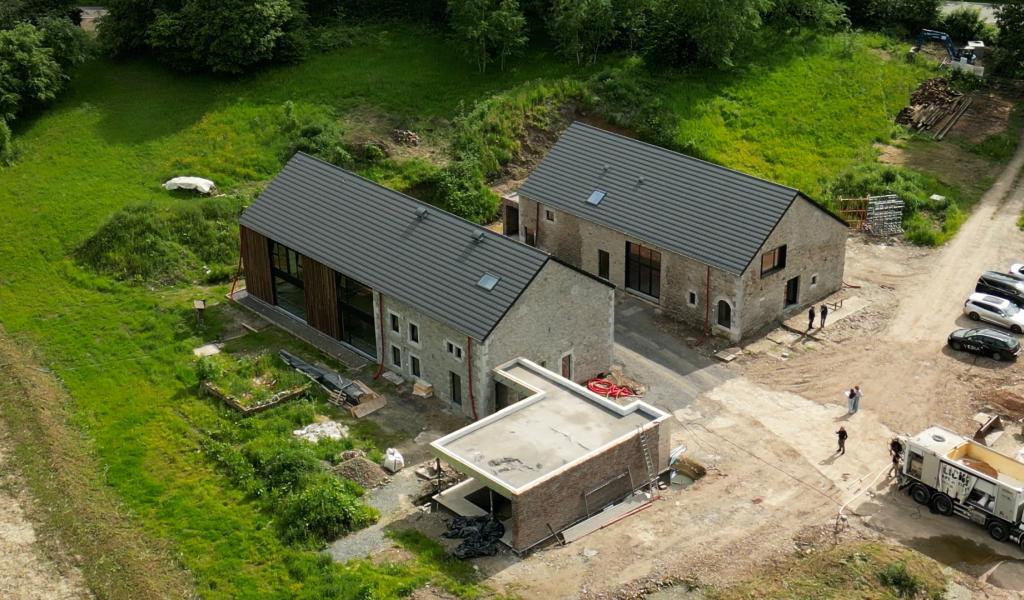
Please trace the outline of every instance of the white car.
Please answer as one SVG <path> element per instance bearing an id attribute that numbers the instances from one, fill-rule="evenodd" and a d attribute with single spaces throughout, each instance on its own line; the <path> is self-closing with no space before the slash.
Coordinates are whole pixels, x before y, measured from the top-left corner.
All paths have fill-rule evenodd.
<path id="1" fill-rule="evenodd" d="M 1008 274 L 1013 277 L 1020 280 L 1024 280 L 1024 263 L 1016 263 L 1011 265 L 1008 271 Z"/>
<path id="2" fill-rule="evenodd" d="M 973 321 L 984 321 L 1001 326 L 1019 334 L 1024 332 L 1024 312 L 1014 303 L 1002 298 L 981 293 L 974 293 L 964 302 L 964 313 Z"/>

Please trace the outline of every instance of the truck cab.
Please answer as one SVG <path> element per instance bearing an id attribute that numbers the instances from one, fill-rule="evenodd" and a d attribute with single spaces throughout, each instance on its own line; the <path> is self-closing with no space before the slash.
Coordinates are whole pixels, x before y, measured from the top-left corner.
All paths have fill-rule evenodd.
<path id="1" fill-rule="evenodd" d="M 902 438 L 904 453 L 900 470 L 900 486 L 907 489 L 913 499 L 919 503 L 928 505 L 936 512 L 946 515 L 956 514 L 986 527 L 993 538 L 1003 542 L 1007 540 L 1024 545 L 1024 530 L 1020 527 L 1024 513 L 1024 464 L 974 441 L 939 427 L 931 427 L 915 436 Z"/>

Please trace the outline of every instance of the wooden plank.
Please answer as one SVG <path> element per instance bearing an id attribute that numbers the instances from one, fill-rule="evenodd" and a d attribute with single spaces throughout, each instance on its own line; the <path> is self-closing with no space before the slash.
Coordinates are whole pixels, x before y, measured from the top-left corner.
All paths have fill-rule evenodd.
<path id="1" fill-rule="evenodd" d="M 315 260 L 303 255 L 303 278 L 307 315 L 307 323 L 311 326 L 335 339 L 340 337 L 340 329 L 337 300 L 337 291 L 334 271 Z"/>
<path id="2" fill-rule="evenodd" d="M 251 295 L 273 305 L 273 292 L 272 277 L 270 266 L 269 243 L 265 236 L 243 226 L 240 226 L 241 254 L 244 267 L 246 286 L 246 291 Z"/>

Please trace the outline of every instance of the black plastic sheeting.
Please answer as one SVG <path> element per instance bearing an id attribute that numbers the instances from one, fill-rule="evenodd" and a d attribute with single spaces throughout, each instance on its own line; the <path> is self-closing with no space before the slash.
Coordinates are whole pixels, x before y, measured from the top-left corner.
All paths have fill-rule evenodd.
<path id="1" fill-rule="evenodd" d="M 457 516 L 449 522 L 447 531 L 443 533 L 442 537 L 453 539 L 463 539 L 462 543 L 452 551 L 452 555 L 459 559 L 463 559 L 487 556 L 493 556 L 497 553 L 499 540 L 505 533 L 504 525 L 490 515 L 485 516 L 471 517 Z"/>
<path id="2" fill-rule="evenodd" d="M 359 404 L 360 399 L 364 393 L 361 387 L 357 385 L 352 381 L 344 378 L 332 371 L 326 370 L 311 364 L 284 350 L 279 350 L 279 357 L 286 363 L 319 384 L 329 392 L 341 394 L 348 403 L 355 405 Z"/>

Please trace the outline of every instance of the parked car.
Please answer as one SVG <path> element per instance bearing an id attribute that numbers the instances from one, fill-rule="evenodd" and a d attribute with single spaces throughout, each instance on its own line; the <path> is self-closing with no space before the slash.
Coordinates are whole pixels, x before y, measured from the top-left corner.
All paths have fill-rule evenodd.
<path id="1" fill-rule="evenodd" d="M 1015 304 L 1006 299 L 995 296 L 978 293 L 974 293 L 969 296 L 964 305 L 964 313 L 973 321 L 984 321 L 1004 327 L 1018 334 L 1024 333 L 1024 312 Z"/>
<path id="2" fill-rule="evenodd" d="M 1008 273 L 1009 275 L 1017 279 L 1024 280 L 1024 263 L 1015 263 L 1010 266 Z"/>
<path id="3" fill-rule="evenodd" d="M 996 330 L 984 328 L 976 329 L 959 329 L 951 333 L 948 338 L 948 345 L 954 350 L 971 352 L 977 354 L 989 356 L 998 361 L 1005 360 L 1015 360 L 1020 352 L 1020 342 L 1012 336 Z"/>
<path id="4" fill-rule="evenodd" d="M 975 289 L 976 292 L 996 296 L 1007 299 L 1019 305 L 1024 304 L 1024 281 L 1014 278 L 1009 275 L 991 271 L 987 271 L 980 276 Z"/>

